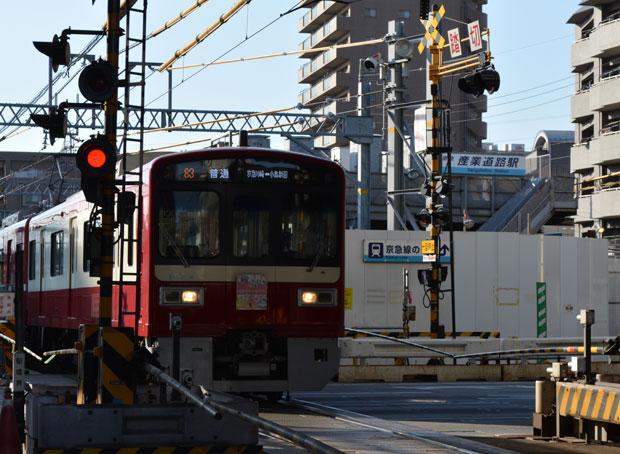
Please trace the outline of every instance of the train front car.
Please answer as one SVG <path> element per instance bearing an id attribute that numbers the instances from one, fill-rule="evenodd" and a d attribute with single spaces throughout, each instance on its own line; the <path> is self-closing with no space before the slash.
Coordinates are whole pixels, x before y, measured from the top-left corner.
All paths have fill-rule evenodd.
<path id="1" fill-rule="evenodd" d="M 339 166 L 329 161 L 301 154 L 249 148 L 230 148 L 187 153 L 163 157 L 153 163 L 150 177 L 149 228 L 151 269 L 149 308 L 142 321 L 148 343 L 155 348 L 161 362 L 168 363 L 172 356 L 172 330 L 181 327 L 181 378 L 224 391 L 269 393 L 273 396 L 285 390 L 319 390 L 337 373 L 339 361 L 337 338 L 343 335 L 344 233 L 344 174 Z"/>

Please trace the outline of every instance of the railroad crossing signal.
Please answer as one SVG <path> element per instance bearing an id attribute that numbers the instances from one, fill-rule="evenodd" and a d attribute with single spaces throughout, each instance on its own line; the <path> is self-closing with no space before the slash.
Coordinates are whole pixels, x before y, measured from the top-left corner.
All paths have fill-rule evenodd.
<path id="1" fill-rule="evenodd" d="M 118 77 L 117 73 L 108 62 L 100 59 L 87 66 L 81 73 L 79 79 L 79 87 L 80 91 L 86 99 L 92 102 L 99 103 L 106 101 L 111 96 L 115 93 L 118 87 Z"/>
<path id="2" fill-rule="evenodd" d="M 487 66 L 487 67 L 477 70 L 460 78 L 458 84 L 459 89 L 466 93 L 471 94 L 475 97 L 481 96 L 485 90 L 490 94 L 492 94 L 498 90 L 500 86 L 500 76 L 493 66 Z"/>
<path id="3" fill-rule="evenodd" d="M 78 150 L 76 157 L 76 164 L 81 172 L 81 186 L 86 200 L 100 206 L 102 205 L 103 189 L 103 181 L 106 176 L 114 175 L 116 168 L 117 155 L 115 146 L 108 141 L 105 136 L 98 135 L 83 143 Z"/>
<path id="4" fill-rule="evenodd" d="M 442 4 L 438 11 L 433 15 L 432 19 L 429 20 L 419 19 L 425 28 L 426 32 L 424 36 L 424 40 L 421 40 L 418 46 L 419 53 L 422 54 L 426 46 L 430 48 L 433 44 L 438 43 L 440 48 L 444 47 L 445 39 L 439 34 L 438 27 L 440 22 L 446 12 L 445 8 Z"/>

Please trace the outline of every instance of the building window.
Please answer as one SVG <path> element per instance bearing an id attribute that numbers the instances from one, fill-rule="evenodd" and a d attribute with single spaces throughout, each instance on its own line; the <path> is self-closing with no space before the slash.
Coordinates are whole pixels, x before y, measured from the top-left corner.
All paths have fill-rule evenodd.
<path id="1" fill-rule="evenodd" d="M 34 280 L 36 276 L 36 255 L 37 257 L 36 250 L 36 240 L 29 241 L 28 260 L 28 276 L 29 280 Z"/>
<path id="2" fill-rule="evenodd" d="M 405 9 L 399 11 L 399 17 L 403 19 L 410 19 L 411 17 L 411 10 L 407 9 Z"/>
<path id="3" fill-rule="evenodd" d="M 365 8 L 365 15 L 366 17 L 375 18 L 377 17 L 377 9 L 375 8 Z"/>
<path id="4" fill-rule="evenodd" d="M 63 262 L 64 240 L 64 231 L 59 231 L 51 234 L 51 240 L 50 268 L 50 274 L 53 278 L 53 276 L 59 276 L 63 274 Z"/>

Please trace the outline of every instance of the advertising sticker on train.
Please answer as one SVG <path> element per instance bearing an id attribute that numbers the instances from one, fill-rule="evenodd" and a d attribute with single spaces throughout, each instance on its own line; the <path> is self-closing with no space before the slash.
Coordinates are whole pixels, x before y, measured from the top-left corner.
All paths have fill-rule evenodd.
<path id="1" fill-rule="evenodd" d="M 236 310 L 267 310 L 267 295 L 268 285 L 267 280 L 264 275 L 255 273 L 243 273 L 238 275 L 236 282 Z"/>
<path id="2" fill-rule="evenodd" d="M 459 30 L 460 29 L 456 28 L 448 31 L 449 43 L 451 58 L 461 57 L 462 53 L 462 50 Z"/>
<path id="3" fill-rule="evenodd" d="M 468 29 L 470 46 L 471 52 L 475 52 L 481 50 L 482 48 L 481 30 L 480 29 L 479 21 L 475 21 L 468 24 Z"/>

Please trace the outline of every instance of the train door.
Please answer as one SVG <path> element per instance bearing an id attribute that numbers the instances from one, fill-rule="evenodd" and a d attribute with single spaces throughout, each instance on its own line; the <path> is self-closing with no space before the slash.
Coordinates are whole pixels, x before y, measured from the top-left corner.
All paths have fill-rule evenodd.
<path id="1" fill-rule="evenodd" d="M 78 238 L 77 217 L 72 217 L 69 222 L 69 268 L 68 272 L 69 306 L 69 318 L 75 318 L 79 316 L 77 304 L 77 295 L 75 290 L 77 286 L 77 278 L 78 264 L 77 259 L 78 251 L 77 244 Z"/>
<path id="2" fill-rule="evenodd" d="M 45 249 L 45 229 L 41 229 L 39 233 L 39 238 L 38 242 L 39 250 L 39 260 L 38 267 L 39 271 L 38 278 L 38 288 L 36 306 L 38 307 L 37 314 L 39 314 L 39 318 L 45 319 L 45 312 L 43 304 L 44 279 L 45 275 L 45 256 L 46 258 Z"/>

